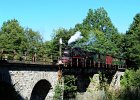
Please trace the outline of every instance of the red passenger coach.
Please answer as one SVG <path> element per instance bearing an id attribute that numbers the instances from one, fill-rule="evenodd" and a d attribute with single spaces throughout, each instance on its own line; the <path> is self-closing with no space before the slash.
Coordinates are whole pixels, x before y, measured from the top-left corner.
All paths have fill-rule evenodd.
<path id="1" fill-rule="evenodd" d="M 106 58 L 106 65 L 111 65 L 113 60 L 113 58 L 111 56 L 107 55 Z"/>

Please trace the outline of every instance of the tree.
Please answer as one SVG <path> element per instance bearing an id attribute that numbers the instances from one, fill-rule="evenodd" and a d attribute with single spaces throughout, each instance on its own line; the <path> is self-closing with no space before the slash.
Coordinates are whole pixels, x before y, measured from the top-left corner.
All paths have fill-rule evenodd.
<path id="1" fill-rule="evenodd" d="M 74 98 L 76 95 L 77 86 L 76 85 L 76 78 L 72 75 L 65 75 L 64 78 L 64 97 L 65 99 L 70 98 Z"/>
<path id="2" fill-rule="evenodd" d="M 52 46 L 52 41 L 48 41 L 44 42 L 41 46 L 40 44 L 38 54 L 39 58 L 48 63 L 49 62 L 51 62 L 52 58 L 51 59 L 52 52 L 51 54 Z"/>
<path id="3" fill-rule="evenodd" d="M 134 21 L 133 22 L 130 26 L 129 30 L 127 31 L 125 39 L 126 39 L 126 44 L 125 47 L 126 45 L 126 50 L 127 54 L 126 55 L 131 61 L 136 62 L 134 63 L 140 65 L 140 48 L 139 50 L 140 46 L 140 13 L 136 14 L 136 16 L 134 17 Z"/>
<path id="4" fill-rule="evenodd" d="M 59 57 L 59 45 L 60 47 L 59 39 L 62 38 L 62 43 L 63 41 L 62 45 L 62 49 L 68 46 L 68 41 L 72 34 L 73 35 L 74 34 L 74 30 L 72 29 L 67 30 L 63 28 L 61 28 L 55 31 L 54 32 L 51 43 L 50 46 L 51 44 L 51 48 L 50 52 L 51 52 L 53 56 L 55 56 Z"/>
<path id="5" fill-rule="evenodd" d="M 41 53 L 40 53 L 42 49 L 43 42 L 41 37 L 39 33 L 40 32 L 36 32 L 31 29 L 28 28 L 24 30 L 24 29 L 19 23 L 16 19 L 11 19 L 13 20 L 9 20 L 6 22 L 4 22 L 1 28 L 0 37 L 0 45 L 1 51 L 3 51 L 7 53 L 8 55 L 8 57 L 11 53 L 14 54 L 14 58 L 16 55 L 16 59 L 22 58 L 24 55 L 24 54 L 28 52 L 29 57 L 30 56 L 34 56 L 32 55 L 36 54 L 40 56 Z"/>
<path id="6" fill-rule="evenodd" d="M 61 100 L 63 96 L 62 97 L 63 91 L 63 86 L 61 86 L 58 82 L 55 87 L 54 93 L 55 91 L 55 93 L 53 97 L 53 100 Z"/>
<path id="7" fill-rule="evenodd" d="M 45 49 L 43 47 L 43 42 L 40 34 L 38 33 L 40 32 L 36 32 L 29 28 L 26 28 L 24 32 L 26 37 L 27 42 L 26 43 L 26 47 L 24 49 L 27 51 L 29 55 L 33 57 L 33 55 L 34 57 L 36 53 L 36 56 L 40 57 L 38 56 L 40 56 L 41 58 L 44 52 L 41 50 Z"/>
<path id="8" fill-rule="evenodd" d="M 140 92 L 140 69 L 136 70 L 131 70 L 133 69 L 129 70 L 126 70 L 124 75 L 121 80 L 122 93 L 121 91 L 120 95 L 120 99 L 125 100 L 123 99 L 132 100 L 139 100 L 140 98 L 140 94 L 139 96 Z"/>
<path id="9" fill-rule="evenodd" d="M 119 48 L 121 39 L 119 39 L 121 36 L 118 32 L 117 30 L 112 23 L 107 13 L 104 8 L 99 8 L 99 9 L 92 11 L 94 10 L 90 9 L 89 10 L 86 17 L 81 24 L 76 24 L 75 29 L 76 31 L 80 31 L 82 34 L 83 38 L 77 42 L 78 45 L 81 44 L 80 46 L 88 50 L 92 50 L 91 51 L 95 50 L 101 53 L 103 53 L 112 54 L 116 56 L 116 55 L 120 55 L 121 51 Z"/>
<path id="10" fill-rule="evenodd" d="M 11 20 L 6 21 L 8 22 L 4 22 L 1 28 L 0 39 L 0 46 L 2 50 L 10 53 L 11 52 L 17 51 L 15 52 L 19 53 L 22 53 L 24 48 L 25 48 L 26 42 L 26 38 L 24 34 L 24 30 L 23 27 L 20 26 L 18 21 L 15 19 Z"/>

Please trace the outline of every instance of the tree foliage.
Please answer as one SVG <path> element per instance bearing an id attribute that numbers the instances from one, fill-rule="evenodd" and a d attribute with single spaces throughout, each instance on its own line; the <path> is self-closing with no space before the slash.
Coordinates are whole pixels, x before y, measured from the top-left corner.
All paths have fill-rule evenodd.
<path id="1" fill-rule="evenodd" d="M 19 22 L 15 19 L 11 19 L 13 20 L 9 20 L 5 22 L 4 22 L 1 28 L 0 37 L 0 43 L 1 53 L 6 53 L 10 55 L 10 54 L 17 58 L 17 55 L 21 57 L 20 58 L 24 56 L 26 52 L 26 54 L 30 57 L 28 58 L 32 58 L 32 57 L 36 52 L 37 56 L 41 54 L 39 53 L 45 48 L 42 48 L 43 42 L 41 37 L 39 33 L 40 32 L 36 32 L 31 29 L 27 28 L 25 29 L 21 26 L 20 26 Z"/>
<path id="2" fill-rule="evenodd" d="M 29 53 L 30 54 L 34 54 L 35 53 L 39 54 L 39 53 L 43 48 L 42 49 L 43 45 L 43 42 L 41 37 L 39 33 L 34 31 L 31 29 L 27 28 L 26 30 L 25 28 L 24 34 L 25 32 L 26 39 L 27 41 L 25 50 L 26 49 Z"/>
<path id="3" fill-rule="evenodd" d="M 140 98 L 140 94 L 139 96 L 140 92 L 140 69 L 136 70 L 126 70 L 126 71 L 124 75 L 121 80 L 122 92 L 121 90 L 120 97 L 118 97 L 122 100 L 126 99 L 129 100 L 139 100 Z"/>
<path id="4" fill-rule="evenodd" d="M 57 84 L 54 91 L 55 93 L 53 97 L 53 100 L 61 100 L 62 99 L 61 96 L 62 98 L 62 94 L 63 90 L 62 87 L 58 82 Z"/>
<path id="5" fill-rule="evenodd" d="M 127 33 L 126 34 L 126 51 L 127 57 L 131 60 L 135 62 L 135 63 L 140 65 L 140 13 L 138 13 L 134 18 L 134 20 L 132 24 L 131 24 L 129 29 Z"/>
<path id="6" fill-rule="evenodd" d="M 60 46 L 59 39 L 62 38 L 62 47 L 60 48 L 64 49 L 68 44 L 68 41 L 70 37 L 74 34 L 74 30 L 72 29 L 67 30 L 63 28 L 59 28 L 58 30 L 54 31 L 53 38 L 52 36 L 51 47 L 52 45 L 50 52 L 51 50 L 51 52 L 53 56 L 57 56 L 58 58 L 59 54 L 59 48 Z"/>
<path id="7" fill-rule="evenodd" d="M 25 46 L 26 40 L 24 33 L 24 29 L 21 27 L 16 19 L 12 19 L 14 20 L 9 20 L 6 22 L 4 22 L 1 28 L 0 41 L 0 47 L 5 51 L 10 51 L 8 52 L 15 50 L 18 52 L 21 52 Z"/>
<path id="8" fill-rule="evenodd" d="M 75 95 L 77 89 L 76 82 L 76 78 L 72 75 L 65 75 L 64 78 L 64 98 L 71 98 L 75 97 L 76 93 Z"/>
<path id="9" fill-rule="evenodd" d="M 89 12 L 88 12 L 86 17 L 81 24 L 77 24 L 75 27 L 75 30 L 80 31 L 81 31 L 83 38 L 77 42 L 77 44 L 81 44 L 81 47 L 85 48 L 85 49 L 93 51 L 94 50 L 101 53 L 114 55 L 119 57 L 122 52 L 122 50 L 120 49 L 122 38 L 120 38 L 121 36 L 117 30 L 112 23 L 107 13 L 104 8 L 100 8 L 93 11 L 92 9 L 89 9 Z"/>

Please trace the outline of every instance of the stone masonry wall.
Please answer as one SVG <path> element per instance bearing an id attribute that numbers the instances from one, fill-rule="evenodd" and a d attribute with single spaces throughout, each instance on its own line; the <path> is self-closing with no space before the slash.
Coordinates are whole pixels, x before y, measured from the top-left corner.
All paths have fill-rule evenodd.
<path id="1" fill-rule="evenodd" d="M 50 82 L 51 85 L 53 90 L 49 90 L 52 92 L 53 92 L 54 89 L 57 82 L 57 72 L 53 72 L 41 71 L 9 71 L 11 77 L 12 83 L 14 86 L 17 92 L 19 92 L 21 96 L 25 99 L 29 100 L 30 99 L 33 88 L 37 82 L 43 79 L 45 79 Z M 51 94 L 50 96 L 54 96 L 52 95 L 53 93 L 52 93 L 48 93 Z M 46 95 L 48 96 L 50 95 Z"/>

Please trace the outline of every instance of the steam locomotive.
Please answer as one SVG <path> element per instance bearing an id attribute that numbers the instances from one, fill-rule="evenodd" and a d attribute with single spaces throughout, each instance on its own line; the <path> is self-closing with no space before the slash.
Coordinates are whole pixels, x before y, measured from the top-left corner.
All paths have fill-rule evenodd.
<path id="1" fill-rule="evenodd" d="M 61 59 L 63 65 L 67 67 L 88 67 L 103 68 L 109 68 L 113 69 L 124 68 L 126 67 L 126 60 L 121 58 L 117 58 L 110 55 L 106 55 L 95 52 L 89 52 L 84 50 L 79 47 L 75 47 L 73 48 L 67 48 L 63 51 Z"/>

